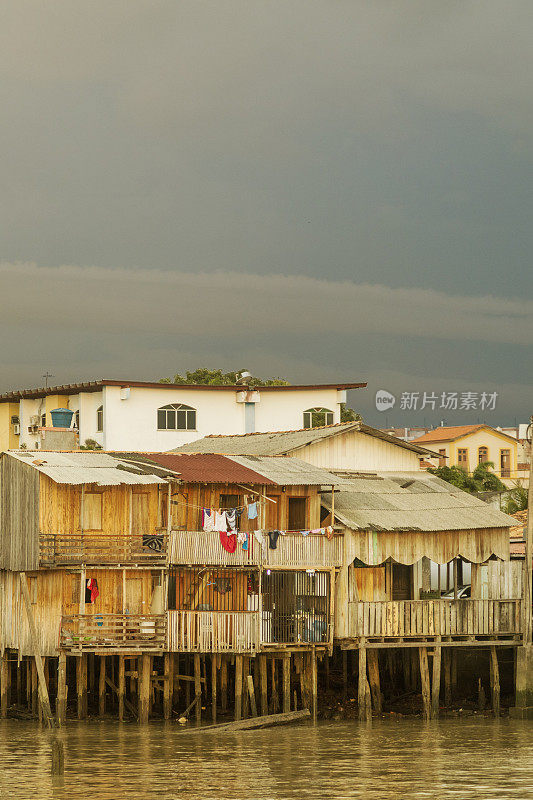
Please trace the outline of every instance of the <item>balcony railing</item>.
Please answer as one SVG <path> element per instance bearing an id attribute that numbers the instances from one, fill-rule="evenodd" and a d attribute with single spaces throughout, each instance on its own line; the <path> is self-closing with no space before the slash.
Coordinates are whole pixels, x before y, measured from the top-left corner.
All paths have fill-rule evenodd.
<path id="1" fill-rule="evenodd" d="M 269 546 L 269 540 L 267 535 L 264 551 L 252 534 L 249 538 L 248 550 L 243 550 L 239 542 L 234 553 L 228 552 L 221 546 L 219 532 L 189 531 L 172 531 L 170 535 L 169 552 L 169 560 L 171 564 L 191 565 L 212 565 L 230 566 L 253 565 L 296 567 L 331 567 L 343 565 L 343 535 L 335 535 L 331 541 L 324 535 L 287 534 L 279 536 L 274 549 Z"/>
<path id="2" fill-rule="evenodd" d="M 152 535 L 108 534 L 100 534 L 88 533 L 41 535 L 39 540 L 40 548 L 40 565 L 45 566 L 80 564 L 157 564 L 166 563 L 167 553 L 167 533 L 157 532 Z"/>
<path id="3" fill-rule="evenodd" d="M 258 648 L 259 612 L 229 611 L 220 612 L 208 611 L 187 611 L 177 610 L 168 612 L 169 650 L 175 652 L 213 652 L 254 653 Z"/>
<path id="4" fill-rule="evenodd" d="M 239 542 L 234 553 L 227 552 L 222 546 L 218 532 L 191 531 L 172 531 L 170 535 L 169 558 L 171 564 L 193 565 L 197 564 L 204 565 L 256 565 L 260 564 L 261 548 L 252 535 L 249 537 L 248 550 L 244 550 Z"/>
<path id="5" fill-rule="evenodd" d="M 434 600 L 349 602 L 349 638 L 394 638 L 434 636 L 449 637 L 459 636 L 461 637 L 517 635 L 521 632 L 520 615 L 520 600 L 442 599 Z"/>
<path id="6" fill-rule="evenodd" d="M 94 614 L 96 615 L 83 615 L 63 616 L 61 622 L 60 647 L 71 652 L 118 651 L 165 651 L 167 639 L 166 615 Z"/>

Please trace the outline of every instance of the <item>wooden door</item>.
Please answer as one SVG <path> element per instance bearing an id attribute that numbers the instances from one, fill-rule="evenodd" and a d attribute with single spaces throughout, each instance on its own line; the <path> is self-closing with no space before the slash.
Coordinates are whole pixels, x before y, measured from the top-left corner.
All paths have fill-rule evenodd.
<path id="1" fill-rule="evenodd" d="M 307 498 L 294 498 L 290 497 L 288 500 L 288 530 L 295 531 L 305 530 L 307 523 Z"/>
<path id="2" fill-rule="evenodd" d="M 502 478 L 509 478 L 511 474 L 511 464 L 510 449 L 502 449 L 500 452 L 500 469 Z"/>
<path id="3" fill-rule="evenodd" d="M 142 578 L 138 577 L 126 577 L 125 607 L 126 613 L 133 614 L 131 615 L 144 613 L 144 607 L 142 602 L 143 598 L 143 591 Z"/>
<path id="4" fill-rule="evenodd" d="M 392 600 L 408 600 L 412 599 L 412 567 L 407 565 L 397 564 L 392 564 Z"/>

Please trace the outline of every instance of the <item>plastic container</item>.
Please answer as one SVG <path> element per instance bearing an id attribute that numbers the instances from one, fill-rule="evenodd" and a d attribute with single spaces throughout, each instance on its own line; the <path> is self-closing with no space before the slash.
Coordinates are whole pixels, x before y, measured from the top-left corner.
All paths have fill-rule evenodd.
<path id="1" fill-rule="evenodd" d="M 74 415 L 74 411 L 64 408 L 60 408 L 53 410 L 51 410 L 50 414 L 52 421 L 52 426 L 58 428 L 70 428 L 71 426 L 72 419 Z"/>

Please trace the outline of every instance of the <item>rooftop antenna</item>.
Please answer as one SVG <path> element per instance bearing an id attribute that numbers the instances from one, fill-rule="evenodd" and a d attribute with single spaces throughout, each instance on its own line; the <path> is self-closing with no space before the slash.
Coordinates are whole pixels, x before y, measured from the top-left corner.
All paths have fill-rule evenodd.
<path id="1" fill-rule="evenodd" d="M 55 376 L 47 372 L 42 376 L 45 380 L 45 388 L 48 388 L 48 379 L 54 377 L 56 377 Z"/>

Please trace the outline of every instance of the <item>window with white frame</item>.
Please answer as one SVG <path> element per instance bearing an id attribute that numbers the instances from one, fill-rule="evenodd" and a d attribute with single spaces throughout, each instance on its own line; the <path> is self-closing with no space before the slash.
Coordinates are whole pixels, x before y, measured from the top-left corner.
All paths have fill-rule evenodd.
<path id="1" fill-rule="evenodd" d="M 96 415 L 96 428 L 97 432 L 103 432 L 103 405 L 102 405 L 97 408 Z"/>
<path id="2" fill-rule="evenodd" d="M 157 430 L 196 430 L 196 409 L 186 405 L 180 404 L 170 404 L 157 409 Z"/>
<path id="3" fill-rule="evenodd" d="M 303 413 L 303 428 L 313 428 L 333 424 L 334 416 L 333 411 L 329 410 L 329 409 L 317 407 L 306 410 Z"/>

